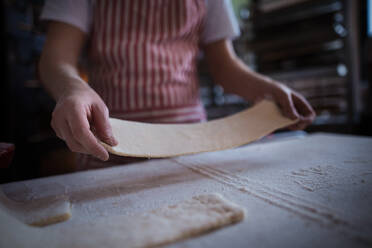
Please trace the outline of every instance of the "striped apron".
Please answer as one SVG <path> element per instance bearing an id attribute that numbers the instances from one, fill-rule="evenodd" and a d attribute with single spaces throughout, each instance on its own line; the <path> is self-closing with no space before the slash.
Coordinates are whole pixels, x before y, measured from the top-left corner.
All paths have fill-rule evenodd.
<path id="1" fill-rule="evenodd" d="M 89 58 L 90 65 L 89 82 L 91 86 L 101 97 L 108 107 L 111 117 L 128 120 L 157 123 L 177 123 L 198 122 L 206 120 L 205 111 L 200 101 L 196 65 L 200 33 L 205 13 L 205 0 L 95 0 L 94 15 L 92 19 L 92 31 L 90 39 Z M 88 156 L 81 156 L 78 160 L 78 167 L 86 169 L 108 165 Z M 120 159 L 115 158 L 119 164 Z"/>
<path id="2" fill-rule="evenodd" d="M 199 35 L 205 12 L 204 0 L 97 0 L 94 10 L 90 51 L 91 68 L 90 73 L 90 83 L 107 105 L 112 117 L 129 120 L 148 122 L 168 123 L 191 122 L 199 122 L 205 120 L 205 113 L 199 98 L 197 73 L 196 68 L 196 59 L 198 51 Z"/>

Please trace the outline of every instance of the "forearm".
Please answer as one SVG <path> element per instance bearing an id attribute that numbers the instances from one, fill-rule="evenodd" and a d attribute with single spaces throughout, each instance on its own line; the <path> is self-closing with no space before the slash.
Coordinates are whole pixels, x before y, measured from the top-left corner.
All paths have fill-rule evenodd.
<path id="1" fill-rule="evenodd" d="M 226 69 L 218 72 L 213 73 L 215 81 L 223 87 L 226 92 L 235 94 L 239 95 L 245 99 L 249 101 L 255 101 L 259 97 L 269 94 L 273 91 L 272 88 L 277 87 L 277 83 L 271 79 L 263 75 L 257 73 L 248 68 L 239 58 L 235 58 Z"/>
<path id="2" fill-rule="evenodd" d="M 235 54 L 229 42 L 219 43 L 221 44 L 215 44 L 211 47 L 206 49 L 207 57 L 207 61 L 209 66 L 209 70 L 215 82 L 223 87 L 226 92 L 239 95 L 249 101 L 255 101 L 259 97 L 271 93 L 275 87 L 278 87 L 278 83 L 263 75 L 257 73 L 247 67 Z"/>
<path id="3" fill-rule="evenodd" d="M 216 83 L 220 84 L 228 92 L 239 95 L 249 101 L 255 102 L 268 96 L 272 98 L 279 106 L 284 114 L 291 119 L 298 119 L 299 121 L 295 125 L 290 127 L 292 129 L 303 129 L 313 121 L 315 117 L 315 113 L 311 106 L 302 95 L 290 89 L 282 84 L 262 75 L 256 73 L 247 67 L 236 55 L 229 40 L 221 40 L 208 45 L 205 48 L 206 56 L 210 71 Z"/>
<path id="4" fill-rule="evenodd" d="M 64 61 L 57 61 L 50 57 L 42 57 L 39 66 L 39 70 L 42 83 L 44 87 L 51 95 L 56 101 L 62 96 L 73 90 L 76 88 L 88 87 L 80 77 L 76 66 Z"/>
<path id="5" fill-rule="evenodd" d="M 87 84 L 80 78 L 78 70 L 78 62 L 80 54 L 80 51 L 84 41 L 84 36 L 81 32 L 63 24 L 57 23 L 52 23 L 50 27 L 45 45 L 44 46 L 39 65 L 39 72 L 42 83 L 46 89 L 56 101 L 63 95 L 76 88 L 87 87 Z M 60 37 L 61 30 L 63 32 L 67 32 L 71 35 Z"/>

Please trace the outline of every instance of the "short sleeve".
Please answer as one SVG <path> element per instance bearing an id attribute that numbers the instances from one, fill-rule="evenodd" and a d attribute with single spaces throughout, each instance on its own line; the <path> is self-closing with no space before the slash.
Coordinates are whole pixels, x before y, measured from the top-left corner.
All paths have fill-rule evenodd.
<path id="1" fill-rule="evenodd" d="M 41 16 L 41 20 L 52 21 L 58 21 L 66 23 L 75 26 L 81 30 L 85 33 L 89 33 L 90 31 L 92 15 L 92 1 L 86 0 L 46 0 Z"/>
<path id="2" fill-rule="evenodd" d="M 223 39 L 233 39 L 239 36 L 240 32 L 239 25 L 236 19 L 230 0 L 206 0 L 206 15 L 203 30 L 201 36 L 201 43 L 205 44 L 209 43 Z"/>

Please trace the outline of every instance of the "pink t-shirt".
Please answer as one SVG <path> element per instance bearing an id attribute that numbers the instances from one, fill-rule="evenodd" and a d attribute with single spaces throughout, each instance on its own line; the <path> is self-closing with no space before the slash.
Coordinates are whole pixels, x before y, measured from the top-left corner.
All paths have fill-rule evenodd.
<path id="1" fill-rule="evenodd" d="M 233 39 L 240 35 L 239 26 L 233 11 L 230 0 L 205 0 L 206 8 L 206 19 L 205 19 L 203 32 L 201 35 L 201 43 L 206 44 L 223 39 Z M 86 33 L 90 33 L 92 24 L 93 10 L 94 0 L 47 0 L 44 7 L 41 17 L 42 20 L 52 20 L 67 23 L 76 27 Z"/>

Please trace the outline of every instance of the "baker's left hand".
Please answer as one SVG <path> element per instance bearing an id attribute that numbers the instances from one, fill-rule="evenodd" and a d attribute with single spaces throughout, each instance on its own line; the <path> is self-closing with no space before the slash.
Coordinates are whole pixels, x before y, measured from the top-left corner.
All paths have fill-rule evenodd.
<path id="1" fill-rule="evenodd" d="M 280 83 L 274 83 L 270 96 L 274 98 L 274 101 L 278 104 L 282 111 L 284 115 L 292 119 L 298 119 L 298 122 L 288 127 L 291 130 L 301 130 L 306 128 L 310 124 L 314 121 L 316 115 L 315 112 L 307 100 L 299 93 L 295 91 Z"/>

